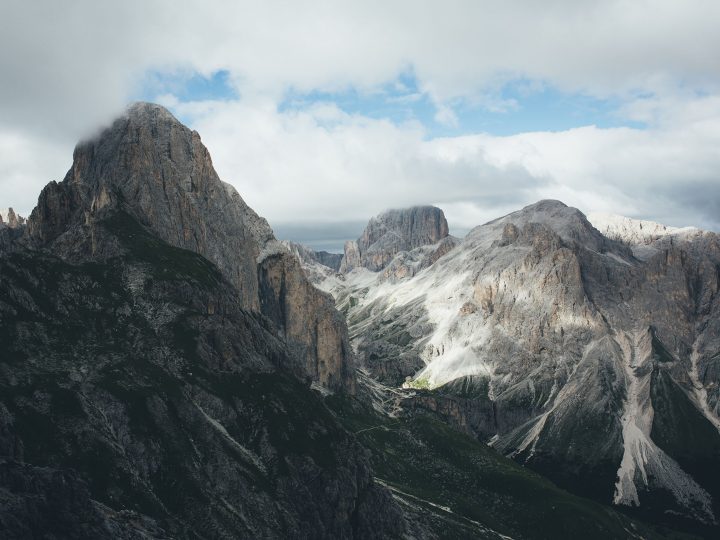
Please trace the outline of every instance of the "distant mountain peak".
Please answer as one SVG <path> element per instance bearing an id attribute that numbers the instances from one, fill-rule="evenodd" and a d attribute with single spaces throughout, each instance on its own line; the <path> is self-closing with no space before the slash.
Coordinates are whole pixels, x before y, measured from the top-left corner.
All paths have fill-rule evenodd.
<path id="1" fill-rule="evenodd" d="M 8 207 L 10 208 L 0 209 L 0 226 L 6 226 L 10 228 L 16 228 L 20 227 L 25 224 L 26 220 L 25 218 L 17 214 L 12 207 Z"/>
<path id="2" fill-rule="evenodd" d="M 647 220 L 636 219 L 608 213 L 592 213 L 588 215 L 589 221 L 601 232 L 607 237 L 634 245 L 650 244 L 655 241 L 667 236 L 697 232 L 701 231 L 694 227 L 673 227 Z"/>
<path id="3" fill-rule="evenodd" d="M 603 236 L 599 231 L 594 228 L 585 215 L 579 209 L 569 206 L 558 200 L 545 199 L 526 206 L 521 209 L 474 228 L 467 235 L 468 240 L 476 240 L 497 241 L 507 243 L 510 236 L 522 236 L 526 242 L 539 235 L 555 237 L 559 241 L 568 246 L 584 247 L 594 251 L 603 253 L 607 251 L 623 252 L 621 256 L 629 255 L 627 249 Z"/>
<path id="4" fill-rule="evenodd" d="M 439 208 L 427 205 L 387 210 L 372 218 L 358 240 L 347 242 L 345 246 L 345 255 L 340 271 L 347 272 L 356 267 L 365 267 L 372 271 L 380 271 L 401 251 L 408 251 L 421 246 L 434 244 L 448 236 L 449 228 L 443 211 Z"/>
<path id="5" fill-rule="evenodd" d="M 527 210 L 531 209 L 539 211 L 550 211 L 560 209 L 571 208 L 560 200 L 552 199 L 543 199 L 527 206 L 521 210 Z"/>

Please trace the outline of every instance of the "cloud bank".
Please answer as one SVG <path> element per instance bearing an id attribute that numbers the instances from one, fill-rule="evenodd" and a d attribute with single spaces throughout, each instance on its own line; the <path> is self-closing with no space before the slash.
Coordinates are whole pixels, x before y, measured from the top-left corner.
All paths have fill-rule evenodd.
<path id="1" fill-rule="evenodd" d="M 73 144 L 118 114 L 129 100 L 142 96 L 160 100 L 202 134 L 222 178 L 236 185 L 248 202 L 280 229 L 288 232 L 359 223 L 383 208 L 434 202 L 444 208 L 456 233 L 540 198 L 558 198 L 585 211 L 608 211 L 680 225 L 720 229 L 720 62 L 719 3 L 712 1 L 587 1 L 305 2 L 208 2 L 130 1 L 118 3 L 91 1 L 62 2 L 6 0 L 0 9 L 0 204 L 30 211 L 44 183 L 62 177 L 70 163 Z M 380 93 L 411 73 L 418 94 L 435 108 L 431 121 L 452 128 L 468 106 L 491 111 L 523 108 L 523 99 L 508 101 L 501 90 L 511 80 L 552 88 L 567 99 L 582 95 L 619 104 L 614 114 L 629 127 L 603 128 L 587 125 L 557 132 L 537 131 L 500 137 L 481 132 L 457 132 L 441 138 L 427 121 L 417 118 L 396 119 L 345 110 L 331 96 L 350 90 L 362 96 Z M 188 95 L 181 83 L 192 77 L 211 77 L 223 69 L 233 97 L 218 100 Z M 301 108 L 283 109 L 288 94 L 309 95 L 321 92 L 327 97 L 307 100 Z"/>

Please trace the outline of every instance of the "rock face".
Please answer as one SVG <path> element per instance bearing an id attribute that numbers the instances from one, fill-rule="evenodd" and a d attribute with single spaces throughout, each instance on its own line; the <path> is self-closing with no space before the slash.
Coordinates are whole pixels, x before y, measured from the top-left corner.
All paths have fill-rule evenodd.
<path id="1" fill-rule="evenodd" d="M 12 208 L 9 208 L 4 210 L 0 210 L 0 252 L 4 251 L 7 247 L 11 245 L 12 241 L 23 234 L 26 221 L 24 217 L 17 215 Z"/>
<path id="2" fill-rule="evenodd" d="M 342 254 L 332 253 L 325 251 L 316 251 L 306 246 L 293 242 L 283 241 L 282 243 L 299 258 L 302 262 L 311 263 L 316 263 L 324 266 L 336 272 L 339 272 L 343 256 Z"/>
<path id="3" fill-rule="evenodd" d="M 17 215 L 11 207 L 0 211 L 0 227 L 4 226 L 15 229 L 20 227 L 24 225 L 26 221 L 24 217 Z"/>
<path id="4" fill-rule="evenodd" d="M 720 457 L 720 294 L 720 236 L 702 231 L 672 231 L 644 238 L 639 246 L 633 237 L 615 241 L 594 228 L 582 213 L 557 201 L 542 201 L 472 230 L 459 245 L 419 272 L 396 273 L 390 283 L 384 274 L 354 273 L 326 284 L 347 316 L 352 340 L 369 372 L 386 383 L 398 385 L 409 375 L 408 387 L 431 390 L 405 403 L 408 410 L 424 407 L 575 492 L 620 505 L 636 506 L 649 517 L 662 520 L 673 514 L 681 522 L 715 527 L 720 513 L 720 478 L 714 465 Z"/>
<path id="5" fill-rule="evenodd" d="M 459 239 L 452 236 L 447 236 L 435 244 L 421 246 L 409 251 L 402 251 L 395 255 L 382 271 L 382 276 L 387 279 L 395 281 L 411 277 L 424 269 L 429 267 L 456 247 L 459 243 Z"/>
<path id="6" fill-rule="evenodd" d="M 294 337 L 287 342 L 297 357 L 306 359 L 305 370 L 312 379 L 331 389 L 344 389 L 351 393 L 355 391 L 355 377 L 353 364 L 346 360 L 352 357 L 344 319 L 335 307 L 331 296 L 317 289 L 309 282 L 296 258 L 285 253 L 277 253 L 268 256 L 259 263 L 259 272 L 261 311 L 276 323 L 283 335 Z"/>
<path id="7" fill-rule="evenodd" d="M 344 245 L 344 255 L 341 260 L 340 271 L 342 273 L 346 273 L 361 266 L 361 258 L 357 240 L 352 240 L 350 241 L 346 241 Z"/>
<path id="8" fill-rule="evenodd" d="M 0 524 L 5 539 L 54 536 L 76 538 L 381 538 L 402 535 L 404 523 L 387 490 L 374 483 L 365 450 L 344 430 L 304 380 L 305 373 L 270 319 L 245 309 L 238 291 L 211 262 L 195 253 L 170 246 L 122 209 L 108 207 L 93 216 L 92 243 L 107 258 L 69 262 L 48 251 L 27 250 L 19 246 L 0 257 L 0 452 Z M 321 347 L 331 340 L 319 330 Z"/>
<path id="9" fill-rule="evenodd" d="M 381 271 L 400 251 L 409 251 L 415 248 L 436 243 L 448 236 L 448 225 L 442 210 L 431 206 L 420 206 L 399 210 L 389 210 L 371 219 L 362 235 L 355 243 L 349 241 L 345 246 L 345 255 L 341 264 L 341 271 L 346 272 L 361 266 L 372 271 Z"/>
<path id="10" fill-rule="evenodd" d="M 333 389 L 353 390 L 352 357 L 344 325 L 334 314 L 332 299 L 312 289 L 294 263 L 292 255 L 275 239 L 268 223 L 247 206 L 235 189 L 218 178 L 209 155 L 198 134 L 182 125 L 165 108 L 147 103 L 139 103 L 130 107 L 126 115 L 116 121 L 98 137 L 77 146 L 71 168 L 62 183 L 50 183 L 43 191 L 27 225 L 28 246 L 50 249 L 67 261 L 105 258 L 114 252 L 104 253 L 94 240 L 93 229 L 97 214 L 109 208 L 121 207 L 169 245 L 198 253 L 215 264 L 238 292 L 243 308 L 267 315 L 278 325 L 301 364 L 308 366 L 308 375 L 321 377 L 319 382 Z M 309 325 L 288 324 L 274 306 L 279 301 L 285 305 L 294 301 L 308 302 L 294 311 L 307 310 Z M 318 347 L 319 327 L 336 333 Z M 269 274 L 284 276 L 278 282 L 264 281 Z M 317 351 L 322 351 L 324 365 L 320 366 Z M 298 271 L 298 275 L 283 274 Z"/>
<path id="11" fill-rule="evenodd" d="M 648 245 L 669 235 L 691 234 L 697 232 L 697 229 L 690 227 L 683 228 L 671 227 L 651 221 L 633 219 L 613 214 L 593 213 L 588 215 L 589 222 L 607 237 L 627 244 L 631 246 Z"/>
<path id="12" fill-rule="evenodd" d="M 345 325 L 330 296 L 315 289 L 306 279 L 297 259 L 275 240 L 267 223 L 248 208 L 233 189 L 219 181 L 197 134 L 184 128 L 164 108 L 139 103 L 97 139 L 77 146 L 73 166 L 64 181 L 46 186 L 26 227 L 7 239 L 0 256 L 0 528 L 3 538 L 55 537 L 72 538 L 402 538 L 408 524 L 387 489 L 375 483 L 367 452 L 326 406 L 320 392 L 311 389 L 310 380 L 339 391 L 335 399 L 350 399 L 355 383 Z"/>

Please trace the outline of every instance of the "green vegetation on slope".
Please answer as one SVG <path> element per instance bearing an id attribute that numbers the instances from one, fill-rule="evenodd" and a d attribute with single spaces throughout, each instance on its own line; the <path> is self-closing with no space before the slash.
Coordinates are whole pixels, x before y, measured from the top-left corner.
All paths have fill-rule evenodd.
<path id="1" fill-rule="evenodd" d="M 514 538 L 569 538 L 598 539 L 627 538 L 691 538 L 684 535 L 634 521 L 621 513 L 595 502 L 569 494 L 542 477 L 504 457 L 482 443 L 451 428 L 430 416 L 420 415 L 408 418 L 392 419 L 378 414 L 357 401 L 342 397 L 330 397 L 327 401 L 344 423 L 372 453 L 372 463 L 377 477 L 394 490 L 395 495 L 424 507 L 430 525 L 441 538 L 457 538 L 498 537 L 490 532 L 483 533 L 481 526 Z"/>

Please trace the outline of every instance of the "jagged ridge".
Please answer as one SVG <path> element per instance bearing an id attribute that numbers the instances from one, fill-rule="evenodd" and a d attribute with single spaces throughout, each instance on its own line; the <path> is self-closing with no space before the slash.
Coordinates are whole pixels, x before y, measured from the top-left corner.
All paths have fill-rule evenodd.
<path id="1" fill-rule="evenodd" d="M 345 253 L 339 269 L 344 273 L 358 267 L 363 267 L 375 271 L 382 270 L 398 252 L 405 251 L 437 242 L 448 236 L 448 225 L 442 210 L 431 206 L 418 206 L 413 208 L 389 210 L 371 219 L 366 228 L 358 240 L 345 243 Z"/>
<path id="2" fill-rule="evenodd" d="M 172 245 L 198 253 L 214 263 L 234 286 L 244 307 L 270 317 L 287 340 L 292 352 L 305 367 L 309 376 L 329 388 L 354 391 L 352 358 L 344 323 L 334 308 L 332 299 L 314 288 L 305 278 L 296 259 L 276 240 L 268 223 L 248 207 L 234 188 L 219 179 L 198 133 L 183 126 L 164 108 L 150 103 L 137 103 L 97 137 L 78 145 L 74 153 L 73 165 L 61 183 L 52 182 L 44 189 L 28 221 L 27 232 L 28 245 L 47 249 L 67 260 L 102 259 L 115 254 L 111 247 L 96 245 L 92 231 L 95 222 L 111 209 L 121 207 L 160 238 Z"/>
<path id="3" fill-rule="evenodd" d="M 720 321 L 720 243 L 715 233 L 670 234 L 651 241 L 640 254 L 633 245 L 605 237 L 577 210 L 557 201 L 542 201 L 472 230 L 462 242 L 426 269 L 389 283 L 382 274 L 354 271 L 341 280 L 328 279 L 323 286 L 332 291 L 348 318 L 352 339 L 361 354 L 361 363 L 384 382 L 400 384 L 411 375 L 409 386 L 423 393 L 407 401 L 405 408 L 426 407 L 457 427 L 493 443 L 495 447 L 574 490 L 607 502 L 639 505 L 655 519 L 668 509 L 697 521 L 714 524 L 720 508 L 720 478 L 708 472 L 712 460 L 720 457 L 718 428 Z M 692 418 L 694 447 L 680 439 L 678 433 L 687 432 L 681 415 Z"/>

